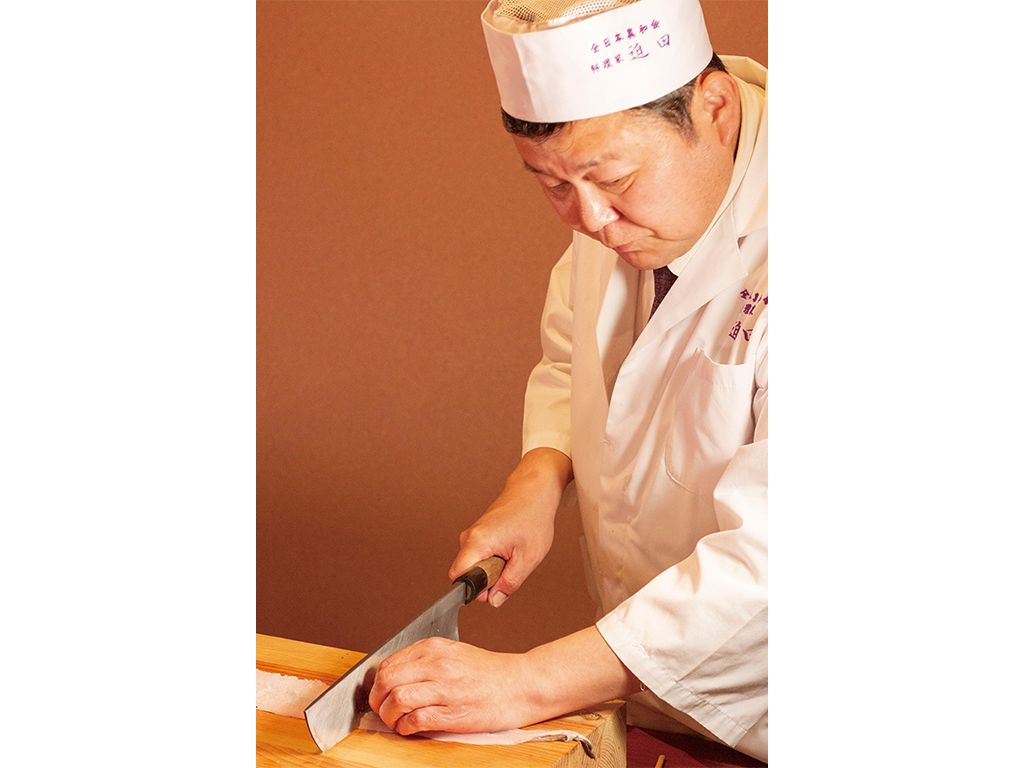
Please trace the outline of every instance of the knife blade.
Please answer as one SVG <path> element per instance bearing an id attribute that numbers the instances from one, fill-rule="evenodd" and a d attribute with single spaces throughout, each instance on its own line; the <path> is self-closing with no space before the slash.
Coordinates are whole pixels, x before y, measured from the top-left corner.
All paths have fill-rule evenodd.
<path id="1" fill-rule="evenodd" d="M 497 581 L 506 561 L 497 555 L 476 564 L 464 574 L 456 579 L 451 588 L 421 614 L 372 653 L 365 657 L 305 708 L 305 719 L 310 733 L 321 752 L 326 752 L 357 728 L 362 716 L 370 710 L 368 698 L 379 665 L 387 657 L 421 639 L 432 637 L 443 637 L 458 641 L 458 612 L 460 607 L 475 600 L 479 593 L 491 587 Z"/>

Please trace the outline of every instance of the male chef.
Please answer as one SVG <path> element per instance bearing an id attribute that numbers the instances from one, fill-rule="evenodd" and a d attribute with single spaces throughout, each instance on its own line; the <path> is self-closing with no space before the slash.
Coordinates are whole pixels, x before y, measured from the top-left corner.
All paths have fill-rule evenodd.
<path id="1" fill-rule="evenodd" d="M 714 56 L 697 0 L 491 0 L 481 17 L 506 124 L 526 167 L 574 237 L 552 273 L 542 321 L 543 357 L 529 378 L 525 407 L 523 456 L 496 502 L 462 535 L 451 577 L 495 553 L 508 561 L 501 578 L 482 598 L 499 607 L 525 580 L 551 547 L 556 509 L 573 480 L 585 534 L 585 561 L 602 616 L 594 626 L 521 654 L 498 654 L 443 639 L 424 640 L 388 658 L 379 669 L 369 702 L 387 724 L 404 735 L 431 729 L 470 733 L 520 727 L 611 699 L 628 697 L 628 720 L 647 727 L 699 733 L 767 761 L 767 518 L 768 342 L 766 69 L 748 59 Z"/>

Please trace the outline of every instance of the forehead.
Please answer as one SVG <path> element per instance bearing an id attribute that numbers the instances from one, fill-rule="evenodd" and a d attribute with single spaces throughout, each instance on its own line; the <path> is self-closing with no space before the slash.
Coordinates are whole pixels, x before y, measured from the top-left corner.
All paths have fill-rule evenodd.
<path id="1" fill-rule="evenodd" d="M 634 112 L 620 112 L 570 123 L 554 134 L 544 139 L 532 139 L 514 135 L 513 140 L 528 170 L 537 173 L 549 173 L 553 171 L 583 173 L 595 167 L 614 162 L 642 162 L 653 154 L 664 152 L 667 127 L 665 123 Z"/>

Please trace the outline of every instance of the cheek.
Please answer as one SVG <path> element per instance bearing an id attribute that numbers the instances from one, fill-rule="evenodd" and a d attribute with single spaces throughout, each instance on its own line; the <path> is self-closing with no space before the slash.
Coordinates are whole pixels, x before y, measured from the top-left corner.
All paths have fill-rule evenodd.
<path id="1" fill-rule="evenodd" d="M 627 220 L 636 225 L 650 230 L 659 236 L 670 236 L 685 227 L 684 222 L 687 217 L 687 202 L 674 190 L 661 187 L 658 194 L 639 196 L 621 200 L 618 208 L 621 215 Z"/>
<path id="2" fill-rule="evenodd" d="M 688 167 L 667 179 L 659 187 L 659 194 L 650 198 L 647 202 L 646 212 L 653 226 L 660 228 L 666 236 L 675 239 L 687 239 L 701 234 L 711 222 L 728 186 L 728 177 L 722 189 L 720 182 L 710 169 L 702 167 Z M 690 183 L 691 178 L 696 182 Z"/>

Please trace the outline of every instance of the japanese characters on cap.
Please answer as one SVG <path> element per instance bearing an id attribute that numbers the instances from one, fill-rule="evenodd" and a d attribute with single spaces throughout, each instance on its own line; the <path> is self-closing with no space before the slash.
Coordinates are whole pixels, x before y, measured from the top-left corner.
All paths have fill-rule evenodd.
<path id="1" fill-rule="evenodd" d="M 599 116 L 639 106 L 677 89 L 701 73 L 712 58 L 712 49 L 698 0 L 490 0 L 480 19 L 504 111 L 516 118 L 532 122 L 563 122 Z"/>

